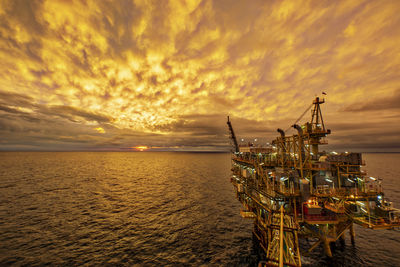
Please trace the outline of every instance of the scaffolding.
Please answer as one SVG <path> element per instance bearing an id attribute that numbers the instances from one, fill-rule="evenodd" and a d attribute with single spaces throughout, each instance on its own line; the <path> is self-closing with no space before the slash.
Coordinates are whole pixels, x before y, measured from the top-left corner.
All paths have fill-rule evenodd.
<path id="1" fill-rule="evenodd" d="M 400 226 L 400 210 L 393 208 L 390 202 L 385 200 L 380 180 L 367 175 L 361 168 L 365 164 L 360 153 L 342 153 L 319 151 L 319 146 L 327 144 L 326 137 L 332 132 L 325 128 L 320 105 L 324 103 L 324 99 L 316 97 L 307 110 L 311 109 L 311 120 L 301 126 L 297 124 L 306 112 L 291 126 L 298 132 L 287 137 L 284 130 L 278 129 L 280 135 L 267 146 L 257 146 L 250 143 L 243 145 L 238 143 L 229 117 L 227 122 L 234 147 L 232 154 L 232 176 L 231 181 L 235 188 L 238 200 L 243 204 L 242 217 L 254 219 L 254 228 L 253 232 L 265 254 L 265 260 L 260 262 L 260 266 L 301 266 L 298 238 L 304 238 L 316 240 L 304 254 L 309 253 L 319 245 L 323 245 L 326 255 L 333 257 L 329 244 L 343 238 L 346 231 L 350 233 L 351 241 L 354 242 L 355 235 L 353 223 L 372 229 L 392 229 Z"/>

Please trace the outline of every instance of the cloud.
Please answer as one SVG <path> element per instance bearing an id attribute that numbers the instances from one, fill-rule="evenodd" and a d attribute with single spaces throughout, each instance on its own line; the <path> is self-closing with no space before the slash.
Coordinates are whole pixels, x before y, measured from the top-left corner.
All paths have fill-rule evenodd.
<path id="1" fill-rule="evenodd" d="M 374 111 L 378 111 L 394 109 L 400 109 L 400 89 L 398 89 L 392 96 L 388 96 L 375 99 L 371 101 L 367 101 L 366 103 L 355 103 L 344 108 L 344 111 L 351 112 L 357 112 Z"/>
<path id="2" fill-rule="evenodd" d="M 110 118 L 104 115 L 98 114 L 96 113 L 83 110 L 76 107 L 55 105 L 57 106 L 49 106 L 48 109 L 42 108 L 40 112 L 65 118 L 74 121 L 76 117 L 84 119 L 86 121 L 95 121 L 99 123 L 105 123 L 110 122 Z"/>
<path id="3" fill-rule="evenodd" d="M 255 1 L 250 5 L 244 1 L 225 0 L 221 1 L 204 0 L 159 2 L 155 1 L 33 1 L 1 1 L 0 8 L 0 108 L 2 147 L 8 149 L 22 145 L 31 148 L 117 149 L 138 146 L 227 148 L 226 127 L 226 115 L 230 115 L 239 137 L 246 138 L 262 138 L 263 142 L 276 137 L 276 128 L 286 128 L 294 122 L 316 95 L 327 92 L 326 103 L 323 107 L 325 123 L 333 130 L 332 143 L 375 147 L 377 142 L 344 137 L 352 126 L 366 136 L 371 131 L 382 131 L 395 124 L 398 117 L 400 53 L 399 43 L 400 39 L 400 5 L 394 1 L 311 2 L 307 1 Z M 380 139 L 382 146 L 394 142 L 392 136 Z M 11 130 L 20 132 L 19 136 L 13 136 Z M 362 127 L 359 122 L 370 126 Z"/>

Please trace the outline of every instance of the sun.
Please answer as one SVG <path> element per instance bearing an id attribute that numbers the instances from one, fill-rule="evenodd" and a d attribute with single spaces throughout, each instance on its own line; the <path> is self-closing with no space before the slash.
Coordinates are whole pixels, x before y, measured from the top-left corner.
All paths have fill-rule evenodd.
<path id="1" fill-rule="evenodd" d="M 144 151 L 149 149 L 149 147 L 147 146 L 138 146 L 134 147 L 131 147 L 137 150 L 138 151 Z"/>

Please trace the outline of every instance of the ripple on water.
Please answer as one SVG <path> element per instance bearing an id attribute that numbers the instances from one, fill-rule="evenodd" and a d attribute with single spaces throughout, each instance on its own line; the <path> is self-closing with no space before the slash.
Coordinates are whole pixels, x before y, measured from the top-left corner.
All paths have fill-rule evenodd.
<path id="1" fill-rule="evenodd" d="M 85 152 L 69 153 L 13 153 L 0 153 L 0 265 L 80 265 L 165 266 L 256 266 L 258 261 L 252 238 L 252 222 L 241 218 L 239 212 L 241 205 L 236 199 L 230 182 L 230 154 L 196 153 L 90 153 Z M 353 247 L 347 238 L 344 248 L 338 244 L 333 250 L 337 257 L 330 259 L 324 258 L 322 248 L 318 248 L 310 257 L 303 257 L 303 266 L 400 266 L 399 249 L 400 232 L 386 231 L 373 231 L 357 227 L 357 242 Z M 400 207 L 398 176 L 399 170 L 398 163 L 400 159 L 398 154 L 366 154 L 369 175 L 384 178 L 385 193 Z"/>

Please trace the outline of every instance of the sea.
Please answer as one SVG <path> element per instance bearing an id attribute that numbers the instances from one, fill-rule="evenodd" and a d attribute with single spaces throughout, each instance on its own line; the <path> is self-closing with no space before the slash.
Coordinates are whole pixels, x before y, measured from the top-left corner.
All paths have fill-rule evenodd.
<path id="1" fill-rule="evenodd" d="M 230 153 L 146 152 L 0 152 L 0 266 L 181 266 L 257 266 L 259 259 L 257 247 L 252 238 L 252 221 L 241 217 L 239 213 L 241 205 L 235 196 L 234 189 L 230 182 Z M 333 258 L 325 257 L 321 246 L 307 256 L 302 256 L 302 266 L 400 266 L 400 232 L 396 230 L 371 230 L 356 226 L 356 240 L 353 246 L 347 233 L 345 244 L 333 245 Z M 370 176 L 382 178 L 385 195 L 395 206 L 400 208 L 400 154 L 368 153 L 362 155 L 367 164 L 365 169 Z"/>

